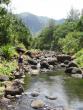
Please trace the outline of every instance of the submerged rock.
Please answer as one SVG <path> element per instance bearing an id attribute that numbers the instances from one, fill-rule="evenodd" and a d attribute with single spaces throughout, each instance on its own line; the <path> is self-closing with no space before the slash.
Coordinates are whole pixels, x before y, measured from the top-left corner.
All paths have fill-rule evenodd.
<path id="1" fill-rule="evenodd" d="M 42 100 L 34 100 L 33 102 L 32 100 L 31 107 L 36 109 L 44 107 L 45 104 L 44 103 Z"/>
<path id="2" fill-rule="evenodd" d="M 30 72 L 30 74 L 34 76 L 39 75 L 40 70 L 36 69 L 36 70 L 31 69 Z"/>
<path id="3" fill-rule="evenodd" d="M 35 97 L 39 96 L 39 93 L 35 91 L 31 93 L 31 96 Z"/>
<path id="4" fill-rule="evenodd" d="M 48 99 L 52 100 L 56 100 L 58 98 L 54 96 L 46 96 L 48 95 L 44 96 Z"/>

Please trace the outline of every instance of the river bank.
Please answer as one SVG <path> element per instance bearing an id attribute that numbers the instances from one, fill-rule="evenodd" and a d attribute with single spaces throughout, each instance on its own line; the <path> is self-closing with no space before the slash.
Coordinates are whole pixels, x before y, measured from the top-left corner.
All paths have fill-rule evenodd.
<path id="1" fill-rule="evenodd" d="M 7 98 L 2 97 L 0 102 L 4 102 L 5 104 L 5 101 L 8 101 L 8 103 L 10 98 L 10 101 L 13 99 L 20 97 L 21 94 L 23 93 L 24 89 L 22 84 L 24 84 L 24 81 L 23 80 L 26 75 L 26 74 L 30 74 L 28 75 L 35 77 L 33 76 L 38 76 L 40 74 L 46 74 L 44 73 L 48 74 L 49 72 L 53 72 L 54 70 L 54 72 L 58 70 L 62 70 L 63 69 L 65 71 L 66 75 L 71 76 L 77 78 L 81 78 L 82 80 L 82 71 L 74 61 L 73 62 L 74 58 L 71 56 L 62 54 L 58 54 L 54 52 L 45 51 L 43 52 L 33 53 L 29 51 L 27 52 L 26 53 L 24 61 L 24 70 L 23 72 L 19 72 L 17 68 L 15 71 L 12 71 L 12 75 L 14 76 L 14 81 L 13 79 L 11 83 L 11 80 L 9 84 L 9 81 L 7 81 L 4 83 L 5 87 L 4 92 L 5 90 L 4 95 Z M 52 98 L 51 96 L 50 99 Z M 8 107 L 8 104 L 7 105 Z"/>

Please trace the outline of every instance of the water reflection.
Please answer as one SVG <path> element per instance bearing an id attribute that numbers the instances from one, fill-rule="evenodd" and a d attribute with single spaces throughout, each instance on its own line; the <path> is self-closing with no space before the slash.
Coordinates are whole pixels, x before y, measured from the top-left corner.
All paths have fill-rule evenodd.
<path id="1" fill-rule="evenodd" d="M 27 91 L 33 91 L 35 88 L 36 90 L 41 92 L 42 95 L 43 93 L 42 97 L 39 97 L 45 100 L 46 101 L 48 100 L 44 99 L 43 94 L 44 96 L 48 94 L 48 95 L 52 96 L 52 95 L 57 97 L 59 98 L 55 101 L 52 101 L 52 105 L 62 105 L 71 107 L 76 109 L 80 107 L 82 108 L 83 106 L 83 86 L 82 88 L 83 84 L 83 80 L 81 79 L 67 78 L 69 77 L 65 76 L 63 72 L 61 71 L 57 72 L 48 74 L 43 74 L 39 76 L 35 77 L 33 77 L 29 88 Z"/>
<path id="2" fill-rule="evenodd" d="M 74 108 L 76 109 L 74 110 L 83 110 L 83 80 L 81 79 L 68 78 L 68 76 L 65 76 L 63 71 L 58 71 L 58 72 L 46 74 L 42 74 L 38 76 L 32 77 L 32 78 L 27 76 L 25 79 L 25 86 L 24 86 L 26 90 L 26 92 L 30 92 L 35 90 L 39 92 L 40 92 L 40 94 L 38 98 L 39 99 L 41 99 L 45 101 L 45 103 L 46 103 L 51 106 L 60 105 L 69 107 Z M 23 97 L 21 98 L 21 102 L 22 103 L 18 104 L 17 110 L 27 110 L 27 106 L 30 110 L 34 110 L 31 108 L 30 107 L 30 100 L 31 100 L 33 99 L 29 96 L 25 96 L 27 97 Z M 53 96 L 59 97 L 56 99 L 58 100 L 50 100 L 45 98 L 46 95 Z"/>

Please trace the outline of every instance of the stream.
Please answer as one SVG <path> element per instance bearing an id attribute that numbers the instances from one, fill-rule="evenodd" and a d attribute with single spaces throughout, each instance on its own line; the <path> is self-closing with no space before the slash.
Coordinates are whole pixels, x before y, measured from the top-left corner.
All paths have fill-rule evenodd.
<path id="1" fill-rule="evenodd" d="M 24 86 L 25 90 L 25 93 L 27 94 L 23 94 L 20 98 L 19 97 L 15 103 L 13 101 L 13 105 L 15 108 L 15 110 L 33 110 L 35 109 L 31 108 L 31 102 L 36 99 L 40 99 L 44 101 L 46 105 L 53 107 L 53 108 L 57 106 L 58 107 L 63 107 L 72 108 L 74 110 L 83 110 L 83 79 L 76 79 L 66 76 L 63 71 L 60 71 L 62 70 L 56 72 L 50 73 L 43 73 L 37 76 L 33 76 L 31 77 L 27 75 L 24 80 L 25 84 Z M 40 95 L 37 97 L 33 97 L 29 94 L 34 91 L 34 90 L 39 92 Z M 46 95 L 58 97 L 57 98 L 56 100 L 52 100 L 48 99 L 45 97 Z M 72 109 L 67 109 L 70 110 Z"/>

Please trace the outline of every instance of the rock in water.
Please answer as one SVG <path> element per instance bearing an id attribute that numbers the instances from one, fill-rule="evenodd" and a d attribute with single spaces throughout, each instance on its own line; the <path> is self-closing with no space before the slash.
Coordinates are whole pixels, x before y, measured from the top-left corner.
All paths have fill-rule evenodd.
<path id="1" fill-rule="evenodd" d="M 54 96 L 45 96 L 47 99 L 52 100 L 56 100 L 58 98 Z"/>
<path id="2" fill-rule="evenodd" d="M 69 55 L 65 55 L 63 54 L 61 55 L 57 55 L 57 61 L 60 62 L 65 63 L 63 62 L 67 60 L 70 61 L 72 60 L 72 57 Z"/>
<path id="3" fill-rule="evenodd" d="M 28 64 L 33 65 L 37 65 L 37 61 L 32 59 L 28 59 Z"/>
<path id="4" fill-rule="evenodd" d="M 72 74 L 82 74 L 82 70 L 80 68 L 74 67 L 68 67 L 70 68 L 66 68 L 65 73 L 67 73 L 71 75 Z"/>
<path id="5" fill-rule="evenodd" d="M 81 78 L 82 80 L 82 74 L 72 74 L 71 76 L 75 78 Z"/>
<path id="6" fill-rule="evenodd" d="M 31 103 L 31 107 L 36 109 L 44 107 L 45 104 L 44 103 L 42 100 L 35 100 Z"/>
<path id="7" fill-rule="evenodd" d="M 35 76 L 38 75 L 39 75 L 39 70 L 32 70 L 30 71 L 31 75 Z"/>
<path id="8" fill-rule="evenodd" d="M 31 93 L 31 96 L 35 97 L 39 96 L 39 93 L 35 91 Z"/>
<path id="9" fill-rule="evenodd" d="M 0 102 L 2 105 L 6 105 L 10 104 L 11 101 L 9 101 L 11 100 L 4 97 L 0 100 Z"/>
<path id="10" fill-rule="evenodd" d="M 74 62 L 70 62 L 68 65 L 68 67 L 77 67 L 78 69 L 78 65 Z"/>

